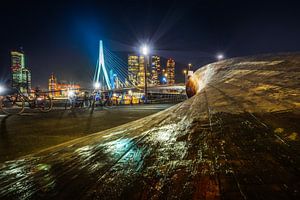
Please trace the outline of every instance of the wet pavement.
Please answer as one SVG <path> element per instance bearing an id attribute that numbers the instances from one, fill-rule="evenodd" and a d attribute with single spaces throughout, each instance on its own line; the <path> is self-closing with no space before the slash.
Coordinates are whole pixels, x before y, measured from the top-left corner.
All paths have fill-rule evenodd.
<path id="1" fill-rule="evenodd" d="M 20 116 L 19 115 L 13 116 L 0 115 L 0 163 L 9 160 L 15 159 L 21 156 L 27 155 L 61 143 L 97 132 L 111 128 L 136 120 L 163 110 L 173 105 L 174 104 L 150 104 L 148 105 L 119 106 L 107 107 L 96 107 L 93 112 L 87 108 L 78 108 L 71 110 L 65 110 L 61 107 L 55 107 L 54 110 L 48 113 L 41 113 L 38 111 L 32 110 L 28 110 Z"/>
<path id="2" fill-rule="evenodd" d="M 0 164 L 0 199 L 300 199 L 300 139 L 299 135 L 300 125 L 300 54 L 282 55 L 232 59 L 211 64 L 197 71 L 193 78 L 198 93 L 191 99 L 148 117 L 62 144 L 33 155 Z"/>

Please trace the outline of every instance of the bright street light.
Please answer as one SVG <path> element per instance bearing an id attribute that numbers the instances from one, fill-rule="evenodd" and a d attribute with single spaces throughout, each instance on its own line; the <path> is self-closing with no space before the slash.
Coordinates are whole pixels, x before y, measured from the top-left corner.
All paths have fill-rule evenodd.
<path id="1" fill-rule="evenodd" d="M 75 92 L 71 90 L 68 90 L 68 97 L 72 97 L 75 96 Z"/>
<path id="2" fill-rule="evenodd" d="M 147 56 L 149 52 L 149 50 L 148 46 L 144 45 L 143 45 L 141 49 L 142 54 L 145 56 Z"/>
<path id="3" fill-rule="evenodd" d="M 5 90 L 5 89 L 1 84 L 0 86 L 0 94 L 4 92 Z"/>
<path id="4" fill-rule="evenodd" d="M 183 72 L 186 76 L 187 73 L 187 70 L 183 70 Z"/>
<path id="5" fill-rule="evenodd" d="M 218 54 L 217 54 L 216 58 L 218 59 L 216 60 L 220 60 L 224 59 L 224 55 L 220 53 Z"/>
<path id="6" fill-rule="evenodd" d="M 100 88 L 100 84 L 101 83 L 98 82 L 94 83 L 94 87 L 95 89 L 99 89 Z"/>

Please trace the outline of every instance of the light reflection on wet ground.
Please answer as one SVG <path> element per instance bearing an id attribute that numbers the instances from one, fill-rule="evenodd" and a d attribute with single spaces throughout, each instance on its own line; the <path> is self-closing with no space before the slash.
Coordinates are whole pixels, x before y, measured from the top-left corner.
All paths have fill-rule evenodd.
<path id="1" fill-rule="evenodd" d="M 27 157 L 23 160 L 17 160 L 5 163 L 0 167 L 0 199 L 18 199 L 22 198 L 37 199 L 196 199 L 299 199 L 300 177 L 299 132 L 300 108 L 295 106 L 300 99 L 298 95 L 287 99 L 285 95 L 299 93 L 299 86 L 300 69 L 300 56 L 291 58 L 283 56 L 275 58 L 269 62 L 267 58 L 252 59 L 237 63 L 232 60 L 210 65 L 216 70 L 210 80 L 206 80 L 206 86 L 194 97 L 167 110 L 137 121 L 120 126 L 40 153 L 32 157 Z M 266 87 L 274 82 L 277 87 Z M 279 86 L 283 82 L 288 84 Z M 285 67 L 280 66 L 285 62 Z M 284 90 L 284 92 L 273 90 Z M 261 87 L 257 85 L 266 85 Z"/>
<path id="2" fill-rule="evenodd" d="M 68 141 L 111 128 L 139 119 L 155 113 L 170 107 L 175 104 L 154 104 L 142 105 L 123 106 L 116 106 L 109 108 L 96 107 L 92 114 L 91 110 L 86 108 L 70 110 L 57 110 L 56 108 L 48 113 L 41 113 L 37 111 L 27 110 L 25 114 L 14 116 L 0 115 L 0 163 L 5 161 L 10 160 L 57 145 L 62 143 Z"/>

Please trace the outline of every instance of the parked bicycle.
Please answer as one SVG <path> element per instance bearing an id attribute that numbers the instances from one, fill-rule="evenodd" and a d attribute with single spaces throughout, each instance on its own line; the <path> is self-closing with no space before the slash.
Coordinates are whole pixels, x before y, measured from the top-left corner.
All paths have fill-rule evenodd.
<path id="1" fill-rule="evenodd" d="M 6 114 L 19 114 L 23 113 L 25 109 L 25 105 L 29 105 L 27 106 L 32 109 L 37 109 L 42 112 L 49 112 L 52 108 L 53 104 L 52 103 L 52 99 L 45 93 L 39 91 L 35 91 L 33 94 L 29 94 L 28 96 L 22 93 L 16 88 L 12 88 L 4 87 L 0 86 L 0 110 Z"/>
<path id="2" fill-rule="evenodd" d="M 65 109 L 69 109 L 80 108 L 89 107 L 91 106 L 91 102 L 89 98 L 87 93 L 83 93 L 85 94 L 83 96 L 79 96 L 75 91 L 71 90 L 69 91 L 68 92 L 68 98 L 65 103 Z"/>

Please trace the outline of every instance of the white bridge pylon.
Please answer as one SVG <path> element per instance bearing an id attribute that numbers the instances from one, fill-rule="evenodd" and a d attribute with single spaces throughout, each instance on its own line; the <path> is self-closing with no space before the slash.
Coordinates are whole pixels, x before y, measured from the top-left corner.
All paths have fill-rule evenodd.
<path id="1" fill-rule="evenodd" d="M 110 80 L 108 75 L 107 70 L 105 66 L 104 54 L 103 49 L 103 43 L 101 39 L 99 42 L 99 57 L 97 63 L 96 69 L 94 77 L 94 83 L 100 84 L 100 79 L 101 69 L 102 69 L 105 82 L 109 90 L 111 90 L 112 87 L 111 86 Z"/>

